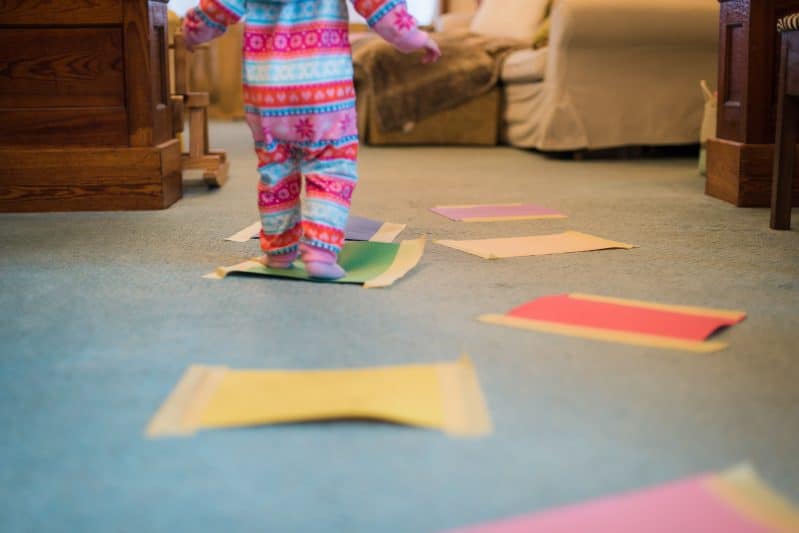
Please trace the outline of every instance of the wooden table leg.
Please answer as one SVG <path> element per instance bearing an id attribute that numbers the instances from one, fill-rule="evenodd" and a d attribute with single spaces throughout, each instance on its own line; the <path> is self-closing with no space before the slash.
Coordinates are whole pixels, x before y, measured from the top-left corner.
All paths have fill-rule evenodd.
<path id="1" fill-rule="evenodd" d="M 799 107 L 796 97 L 786 95 L 782 95 L 779 110 L 779 126 L 775 146 L 775 160 L 772 190 L 770 228 L 775 229 L 786 230 L 790 228 L 792 201 L 791 197 L 795 158 L 795 148 L 797 140 L 796 132 Z"/>
<path id="2" fill-rule="evenodd" d="M 772 188 L 770 228 L 784 230 L 790 229 L 792 201 L 792 184 L 794 172 L 795 154 L 799 124 L 799 89 L 796 84 L 796 73 L 799 68 L 799 50 L 792 49 L 799 41 L 799 31 L 783 33 L 779 75 L 777 121 L 775 145 L 775 153 Z"/>

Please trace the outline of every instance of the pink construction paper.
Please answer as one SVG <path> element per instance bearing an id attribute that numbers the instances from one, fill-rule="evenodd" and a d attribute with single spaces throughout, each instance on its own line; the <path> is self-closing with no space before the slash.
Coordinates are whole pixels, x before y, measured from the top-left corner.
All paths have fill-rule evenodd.
<path id="1" fill-rule="evenodd" d="M 711 476 L 703 476 L 675 482 L 636 492 L 604 498 L 585 503 L 456 530 L 450 533 L 703 533 L 766 533 L 770 530 L 737 512 L 713 494 L 703 482 Z"/>
<path id="2" fill-rule="evenodd" d="M 521 205 L 485 205 L 470 207 L 439 207 L 431 208 L 431 211 L 456 221 L 466 220 L 472 218 L 502 217 L 533 216 L 562 215 L 559 211 L 531 204 L 523 204 Z"/>

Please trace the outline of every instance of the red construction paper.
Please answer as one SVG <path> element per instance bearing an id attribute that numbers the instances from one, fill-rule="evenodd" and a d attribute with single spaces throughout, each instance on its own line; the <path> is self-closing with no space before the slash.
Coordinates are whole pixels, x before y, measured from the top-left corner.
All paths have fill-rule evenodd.
<path id="1" fill-rule="evenodd" d="M 697 341 L 703 341 L 720 328 L 732 325 L 743 319 L 726 318 L 714 316 L 704 316 L 665 310 L 652 309 L 633 305 L 626 305 L 572 298 L 568 294 L 542 297 L 511 310 L 507 315 L 519 318 L 576 326 Z"/>

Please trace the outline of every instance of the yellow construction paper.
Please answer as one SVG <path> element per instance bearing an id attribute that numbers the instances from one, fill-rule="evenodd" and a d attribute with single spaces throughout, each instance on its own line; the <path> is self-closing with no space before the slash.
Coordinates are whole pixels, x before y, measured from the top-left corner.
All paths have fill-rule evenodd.
<path id="1" fill-rule="evenodd" d="M 713 476 L 706 481 L 708 488 L 717 496 L 742 514 L 774 531 L 787 533 L 799 531 L 799 510 L 789 501 L 768 486 L 750 465 L 746 464 L 729 470 L 717 476 Z"/>
<path id="2" fill-rule="evenodd" d="M 429 427 L 440 427 L 443 419 L 441 389 L 436 370 L 421 365 L 382 369 L 306 371 L 226 371 L 215 393 L 201 413 L 198 425 L 207 428 L 241 426 L 347 418 L 380 419 L 397 423 Z M 413 394 L 407 394 L 410 384 L 413 388 Z"/>
<path id="3" fill-rule="evenodd" d="M 558 234 L 522 237 L 470 240 L 437 240 L 436 243 L 476 255 L 485 259 L 493 259 L 566 253 L 617 248 L 624 249 L 631 249 L 637 246 L 614 241 L 574 231 L 568 231 Z"/>
<path id="4" fill-rule="evenodd" d="M 284 370 L 231 370 L 224 367 L 190 367 L 172 393 L 153 418 L 146 432 L 150 437 L 188 435 L 199 429 L 204 429 L 340 419 L 372 419 L 413 426 L 439 429 L 456 436 L 481 436 L 491 432 L 491 422 L 473 366 L 467 355 L 456 362 L 356 369 L 300 371 Z"/>

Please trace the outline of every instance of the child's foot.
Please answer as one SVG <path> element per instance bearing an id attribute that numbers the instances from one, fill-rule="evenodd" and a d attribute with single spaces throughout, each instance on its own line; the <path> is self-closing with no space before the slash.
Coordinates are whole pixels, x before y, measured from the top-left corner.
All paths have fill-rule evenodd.
<path id="1" fill-rule="evenodd" d="M 337 254 L 331 251 L 316 247 L 304 245 L 302 247 L 302 259 L 305 264 L 306 270 L 310 276 L 317 279 L 332 280 L 338 279 L 346 275 L 345 270 L 336 262 L 337 258 Z"/>
<path id="2" fill-rule="evenodd" d="M 297 250 L 287 253 L 272 255 L 266 254 L 261 257 L 259 261 L 266 267 L 278 269 L 288 269 L 292 268 L 293 264 L 297 257 L 298 253 Z"/>
<path id="3" fill-rule="evenodd" d="M 312 278 L 331 280 L 339 279 L 347 274 L 342 267 L 335 262 L 331 263 L 316 261 L 305 261 L 306 270 Z"/>

